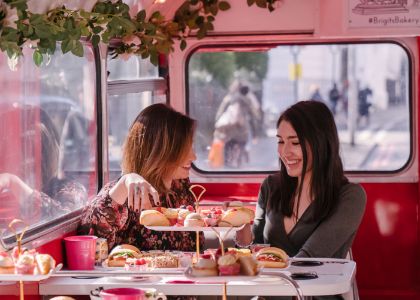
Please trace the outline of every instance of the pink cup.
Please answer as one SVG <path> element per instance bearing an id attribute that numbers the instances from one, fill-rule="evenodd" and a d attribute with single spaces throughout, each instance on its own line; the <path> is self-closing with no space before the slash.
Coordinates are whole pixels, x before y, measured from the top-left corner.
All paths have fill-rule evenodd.
<path id="1" fill-rule="evenodd" d="M 85 236 L 71 236 L 64 238 L 65 242 L 67 262 L 68 269 L 73 270 L 94 270 L 95 260 L 96 242 L 97 236 L 91 236 L 87 235 Z"/>
<path id="2" fill-rule="evenodd" d="M 114 289 L 110 289 L 102 290 L 99 295 L 103 300 L 144 300 L 145 298 L 145 293 L 143 290 L 134 288 L 112 288 Z"/>

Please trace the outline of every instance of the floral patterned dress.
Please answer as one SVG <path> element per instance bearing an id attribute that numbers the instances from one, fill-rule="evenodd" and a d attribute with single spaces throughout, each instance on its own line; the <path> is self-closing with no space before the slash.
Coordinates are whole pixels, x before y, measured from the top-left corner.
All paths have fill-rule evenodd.
<path id="1" fill-rule="evenodd" d="M 133 245 L 142 250 L 168 250 L 195 251 L 196 247 L 196 236 L 195 232 L 166 232 L 152 231 L 139 224 L 140 213 L 128 207 L 128 200 L 121 206 L 109 196 L 110 189 L 115 185 L 117 181 L 113 181 L 105 185 L 96 197 L 92 199 L 82 212 L 81 223 L 78 229 L 78 234 L 84 234 L 93 235 L 107 239 L 109 250 L 115 246 L 124 243 Z M 189 190 L 190 184 L 188 179 L 174 181 L 169 193 L 160 194 L 161 207 L 177 208 L 183 205 L 194 205 L 194 200 L 192 195 Z M 200 235 L 201 250 L 204 241 L 203 235 Z"/>

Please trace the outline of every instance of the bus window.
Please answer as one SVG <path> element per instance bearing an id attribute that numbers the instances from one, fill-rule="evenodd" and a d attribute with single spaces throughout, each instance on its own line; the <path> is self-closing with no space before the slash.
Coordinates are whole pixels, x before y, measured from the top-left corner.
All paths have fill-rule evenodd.
<path id="1" fill-rule="evenodd" d="M 0 170 L 0 229 L 4 229 L 10 220 L 17 218 L 25 220 L 31 229 L 68 214 L 81 208 L 90 195 L 97 194 L 96 149 L 95 84 L 95 70 L 92 48 L 84 47 L 85 57 L 81 58 L 71 54 L 64 55 L 57 51 L 53 56 L 47 58 L 44 65 L 37 67 L 31 60 L 31 49 L 25 49 L 25 56 L 19 60 L 17 66 L 13 66 L 16 62 L 10 61 L 4 53 L 0 53 L 0 67 L 3 75 L 0 79 L 1 94 L 0 99 L 0 147 L 1 151 Z"/>
<path id="2" fill-rule="evenodd" d="M 166 103 L 166 81 L 162 78 L 158 77 L 158 67 L 152 65 L 148 59 L 143 60 L 137 57 L 133 57 L 128 60 L 124 60 L 119 58 L 115 59 L 108 58 L 108 95 L 107 99 L 108 115 L 108 156 L 110 180 L 117 179 L 121 173 L 121 152 L 124 140 L 131 124 L 139 112 L 146 107 L 155 103 Z"/>
<path id="3" fill-rule="evenodd" d="M 109 70 L 108 80 L 112 81 L 119 80 L 132 80 L 148 78 L 158 78 L 158 68 L 151 63 L 149 59 L 143 59 L 138 56 L 133 55 L 126 60 L 122 59 L 120 56 L 116 59 L 112 59 L 108 60 L 108 72 Z"/>
<path id="4" fill-rule="evenodd" d="M 222 46 L 198 48 L 190 57 L 187 68 L 188 89 L 188 111 L 193 118 L 199 120 L 195 143 L 195 147 L 198 158 L 195 165 L 201 172 L 264 172 L 278 170 L 279 165 L 276 150 L 276 122 L 282 111 L 297 101 L 310 99 L 325 102 L 334 114 L 339 133 L 343 161 L 346 172 L 395 172 L 407 165 L 411 155 L 410 122 L 410 61 L 407 51 L 397 43 L 341 43 L 337 44 L 270 45 L 227 48 Z"/>

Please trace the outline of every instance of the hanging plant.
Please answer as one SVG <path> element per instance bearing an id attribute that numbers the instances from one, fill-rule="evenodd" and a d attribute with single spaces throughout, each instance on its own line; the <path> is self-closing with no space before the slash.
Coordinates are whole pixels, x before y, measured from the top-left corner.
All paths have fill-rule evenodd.
<path id="1" fill-rule="evenodd" d="M 176 12 L 173 20 L 167 20 L 158 10 L 147 18 L 145 10 L 141 10 L 132 18 L 129 13 L 129 6 L 121 0 L 114 1 L 80 0 L 0 0 L 0 50 L 6 52 L 9 58 L 15 58 L 22 55 L 22 49 L 26 45 L 34 49 L 33 58 L 36 65 L 41 65 L 45 56 L 52 55 L 56 50 L 57 42 L 61 47 L 61 51 L 65 53 L 69 52 L 80 57 L 84 55 L 81 40 L 88 40 L 95 48 L 100 42 L 108 44 L 115 39 L 121 41 L 112 48 L 112 57 L 133 55 L 138 55 L 144 58 L 149 58 L 153 64 L 158 65 L 158 54 L 167 54 L 174 50 L 173 46 L 175 41 L 179 39 L 181 51 L 186 48 L 186 39 L 193 34 L 199 39 L 204 38 L 210 31 L 214 30 L 213 22 L 217 13 L 230 9 L 229 1 L 222 0 L 186 0 Z M 275 2 L 282 0 L 247 0 L 248 6 L 255 5 L 273 11 Z"/>

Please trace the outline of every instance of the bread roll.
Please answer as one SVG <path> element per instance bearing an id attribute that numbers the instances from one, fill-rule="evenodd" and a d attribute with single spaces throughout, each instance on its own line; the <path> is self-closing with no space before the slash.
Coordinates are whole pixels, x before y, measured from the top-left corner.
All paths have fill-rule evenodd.
<path id="1" fill-rule="evenodd" d="M 252 209 L 245 207 L 240 207 L 242 208 L 238 208 L 236 209 L 241 210 L 245 212 L 249 215 L 250 220 L 254 220 L 255 216 L 255 211 Z"/>
<path id="2" fill-rule="evenodd" d="M 145 210 L 141 212 L 140 219 L 140 224 L 147 226 L 170 226 L 170 222 L 169 222 L 168 218 L 166 218 L 164 214 L 155 210 Z"/>
<path id="3" fill-rule="evenodd" d="M 48 254 L 37 254 L 35 257 L 38 273 L 44 275 L 49 273 L 55 266 L 55 260 Z"/>
<path id="4" fill-rule="evenodd" d="M 226 211 L 223 215 L 220 222 L 219 221 L 219 226 L 231 226 L 238 227 L 251 222 L 253 219 L 250 214 L 250 213 L 246 211 L 242 208 L 238 209 L 234 208 Z"/>

